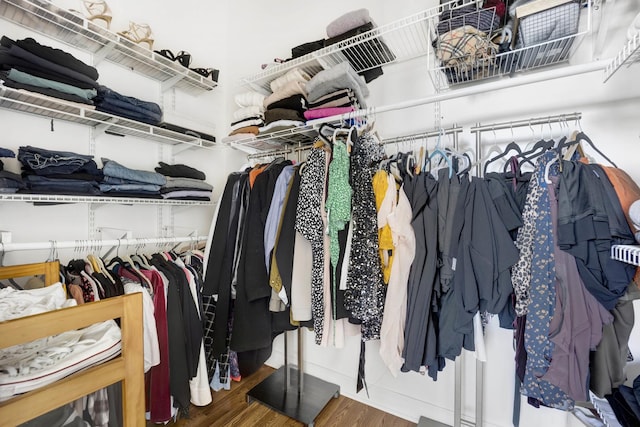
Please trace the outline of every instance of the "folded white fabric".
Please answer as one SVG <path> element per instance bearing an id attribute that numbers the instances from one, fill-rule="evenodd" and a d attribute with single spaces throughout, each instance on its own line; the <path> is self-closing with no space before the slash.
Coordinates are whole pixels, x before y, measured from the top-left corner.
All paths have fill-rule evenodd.
<path id="1" fill-rule="evenodd" d="M 253 106 L 244 107 L 234 111 L 233 116 L 233 121 L 240 121 L 252 117 L 263 117 L 264 109 L 263 105 L 251 105 Z"/>
<path id="2" fill-rule="evenodd" d="M 254 91 L 242 93 L 235 95 L 234 100 L 238 107 L 247 107 L 257 105 L 262 105 L 265 95 Z"/>
<path id="3" fill-rule="evenodd" d="M 265 108 L 277 101 L 279 101 L 289 97 L 297 94 L 301 94 L 306 97 L 307 93 L 306 86 L 309 82 L 303 81 L 293 80 L 286 83 L 277 91 L 265 98 L 263 104 Z"/>
<path id="4" fill-rule="evenodd" d="M 72 331 L 68 331 L 58 335 L 11 347 L 0 350 L 0 402 L 15 395 L 24 393 L 44 386 L 88 367 L 109 359 L 121 352 L 121 332 L 115 321 L 110 320 L 105 322 L 97 323 L 86 328 Z"/>
<path id="5" fill-rule="evenodd" d="M 344 14 L 333 21 L 326 27 L 327 36 L 330 38 L 337 36 L 368 23 L 372 21 L 368 9 L 363 8 L 356 10 Z"/>
<path id="6" fill-rule="evenodd" d="M 56 284 L 42 288 L 26 290 L 18 290 L 11 288 L 6 288 L 0 289 L 0 321 L 5 321 L 18 318 L 76 305 L 75 299 L 66 299 L 66 293 L 61 282 Z"/>
<path id="7" fill-rule="evenodd" d="M 310 80 L 311 76 L 303 70 L 297 68 L 293 68 L 283 75 L 273 80 L 270 85 L 272 92 L 276 92 L 283 88 L 286 84 L 292 81 L 296 81 L 305 82 Z"/>

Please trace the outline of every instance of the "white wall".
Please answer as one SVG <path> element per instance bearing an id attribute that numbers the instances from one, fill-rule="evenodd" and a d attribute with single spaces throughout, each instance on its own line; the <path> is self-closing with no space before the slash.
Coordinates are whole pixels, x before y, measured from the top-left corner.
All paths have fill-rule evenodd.
<path id="1" fill-rule="evenodd" d="M 608 156 L 635 179 L 640 181 L 636 158 L 640 153 L 636 143 L 640 137 L 640 85 L 636 82 L 637 68 L 620 71 L 607 85 L 602 83 L 604 74 L 600 72 L 442 102 L 442 125 L 457 123 L 466 127 L 461 139 L 461 147 L 473 148 L 476 142 L 467 129 L 476 122 L 491 123 L 573 112 L 583 112 L 582 128 Z M 325 25 L 342 13 L 362 7 L 368 8 L 374 20 L 381 25 L 433 6 L 434 2 L 335 1 L 305 2 L 282 0 L 276 3 L 241 0 L 230 3 L 230 32 L 233 48 L 229 55 L 231 72 L 238 77 L 258 73 L 260 65 L 276 57 L 288 58 L 292 46 L 324 37 Z M 314 344 L 312 334 L 304 330 L 304 367 L 307 372 L 340 385 L 342 394 L 415 422 L 421 415 L 453 424 L 454 368 L 450 361 L 436 383 L 427 377 L 415 373 L 392 375 L 380 361 L 377 342 L 367 343 L 367 376 L 370 395 L 354 392 L 360 339 L 351 338 L 344 349 L 321 348 Z M 484 417 L 486 426 L 510 426 L 512 417 L 514 357 L 511 332 L 499 328 L 495 318 L 487 327 L 486 338 L 489 361 L 485 366 Z M 370 84 L 371 96 L 368 101 L 370 106 L 379 106 L 433 95 L 425 59 L 384 67 L 384 75 Z M 640 1 L 608 6 L 610 30 L 602 53 L 594 57 L 592 37 L 585 37 L 571 64 L 612 57 L 622 44 L 627 25 L 640 8 Z M 377 115 L 376 128 L 383 138 L 434 128 L 435 122 L 434 106 L 431 105 Z M 546 408 L 534 409 L 522 399 L 521 426 L 576 426 L 580 423 L 567 413 Z M 474 416 L 474 396 L 473 355 L 467 354 L 465 366 L 463 413 L 469 417 Z M 495 141 L 505 145 L 512 137 L 510 130 L 486 135 L 485 149 Z M 274 354 L 268 363 L 279 367 L 283 362 L 283 336 L 275 340 Z M 556 138 L 567 131 L 556 126 L 543 128 L 547 137 L 551 131 Z M 534 139 L 529 129 L 514 132 L 525 141 Z M 540 126 L 534 129 L 536 139 L 540 136 Z M 295 350 L 289 356 L 295 361 Z M 233 108 L 229 98 L 226 106 Z M 430 139 L 429 147 L 436 143 Z"/>

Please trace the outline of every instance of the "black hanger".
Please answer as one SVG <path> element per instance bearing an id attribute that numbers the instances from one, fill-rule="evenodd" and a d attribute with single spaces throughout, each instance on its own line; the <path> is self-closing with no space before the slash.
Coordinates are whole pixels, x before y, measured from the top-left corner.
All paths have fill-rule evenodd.
<path id="1" fill-rule="evenodd" d="M 330 146 L 332 146 L 332 140 L 334 131 L 339 128 L 331 124 L 327 123 L 323 123 L 318 130 L 318 136 L 326 143 Z M 326 129 L 329 129 L 330 133 L 331 134 L 324 133 Z"/>
<path id="2" fill-rule="evenodd" d="M 557 146 L 556 149 L 559 155 L 561 154 L 561 149 L 569 147 L 583 141 L 587 142 L 600 156 L 609 162 L 612 166 L 617 168 L 617 165 L 613 162 L 599 150 L 587 135 L 581 132 L 576 135 L 575 140 L 562 143 Z"/>
<path id="3" fill-rule="evenodd" d="M 483 176 L 485 176 L 487 172 L 488 166 L 489 164 L 506 156 L 512 151 L 516 151 L 519 154 L 523 153 L 520 147 L 517 143 L 513 142 L 511 142 L 506 146 L 504 151 L 485 162 L 484 168 L 483 171 Z"/>
<path id="4" fill-rule="evenodd" d="M 469 172 L 472 166 L 472 162 L 470 157 L 468 153 L 464 152 L 466 153 L 463 153 L 463 156 L 467 158 L 468 162 L 467 161 L 467 166 L 462 170 L 457 173 L 458 176 L 461 176 Z"/>
<path id="5" fill-rule="evenodd" d="M 516 171 L 512 171 L 512 172 L 520 173 L 520 167 L 523 163 L 527 163 L 534 167 L 536 166 L 533 161 L 533 160 L 554 147 L 555 143 L 553 140 L 546 140 L 542 139 L 537 141 L 531 149 L 520 153 L 514 156 L 518 161 L 518 166 Z M 508 162 L 504 167 L 504 172 L 506 172 L 509 166 Z M 560 141 L 561 144 L 567 137 L 563 137 Z"/>

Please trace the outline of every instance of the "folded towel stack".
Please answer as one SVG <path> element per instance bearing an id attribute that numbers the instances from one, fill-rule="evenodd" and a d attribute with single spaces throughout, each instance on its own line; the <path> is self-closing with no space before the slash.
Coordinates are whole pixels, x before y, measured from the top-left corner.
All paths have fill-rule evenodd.
<path id="1" fill-rule="evenodd" d="M 258 128 L 264 124 L 264 108 L 263 103 L 264 99 L 264 95 L 251 91 L 235 95 L 235 102 L 238 108 L 233 115 L 233 121 L 231 124 L 231 131 L 230 135 L 245 134 L 258 134 Z"/>

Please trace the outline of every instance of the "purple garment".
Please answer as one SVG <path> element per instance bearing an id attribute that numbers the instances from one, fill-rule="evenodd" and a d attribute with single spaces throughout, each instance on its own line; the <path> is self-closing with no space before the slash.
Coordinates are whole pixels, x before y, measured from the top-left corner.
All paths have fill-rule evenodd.
<path id="1" fill-rule="evenodd" d="M 554 251 L 556 275 L 556 309 L 550 324 L 549 337 L 554 344 L 550 366 L 542 378 L 552 384 L 560 388 L 572 398 L 578 401 L 587 401 L 590 350 L 595 350 L 602 337 L 603 325 L 613 322 L 613 317 L 585 287 L 577 268 L 575 258 L 568 253 L 561 250 L 554 239 Z M 548 185 L 553 231 L 556 232 L 558 213 L 558 206 L 555 188 L 558 178 L 553 176 L 554 185 Z"/>

